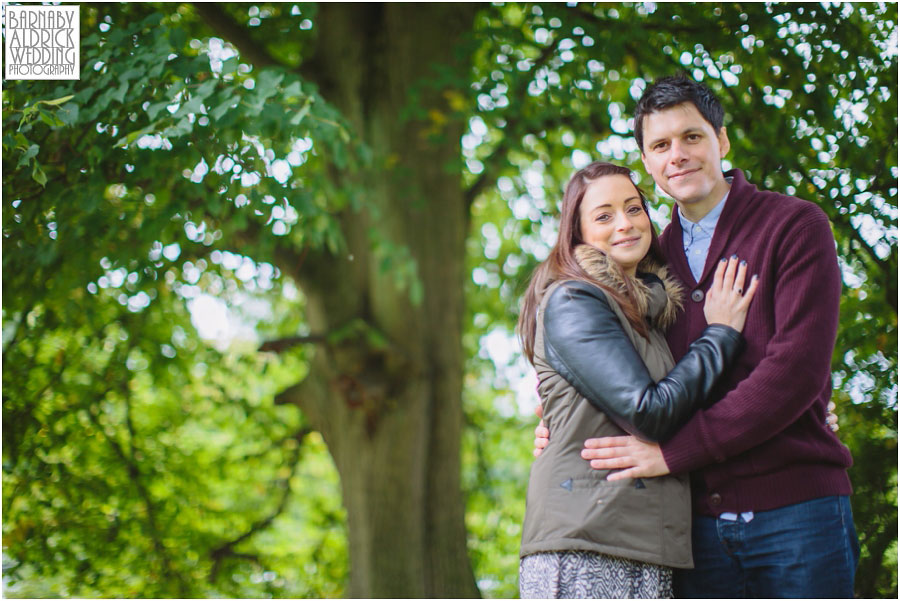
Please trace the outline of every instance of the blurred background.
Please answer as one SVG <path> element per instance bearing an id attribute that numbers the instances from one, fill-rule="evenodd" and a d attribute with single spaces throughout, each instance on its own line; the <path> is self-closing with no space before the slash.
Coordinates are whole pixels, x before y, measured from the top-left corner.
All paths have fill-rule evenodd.
<path id="1" fill-rule="evenodd" d="M 518 298 L 554 239 L 561 191 L 571 172 L 597 158 L 629 165 L 656 202 L 652 215 L 661 229 L 672 210 L 642 169 L 629 118 L 642 91 L 655 77 L 683 72 L 709 85 L 724 102 L 732 149 L 726 161 L 758 185 L 815 201 L 832 221 L 845 286 L 832 378 L 842 441 L 854 452 L 852 504 L 862 547 L 857 596 L 897 598 L 897 4 L 647 3 L 517 4 L 164 3 L 80 5 L 82 78 L 76 81 L 4 81 L 2 135 L 3 593 L 10 597 L 516 597 L 518 552 L 534 428 L 535 380 L 514 339 Z"/>

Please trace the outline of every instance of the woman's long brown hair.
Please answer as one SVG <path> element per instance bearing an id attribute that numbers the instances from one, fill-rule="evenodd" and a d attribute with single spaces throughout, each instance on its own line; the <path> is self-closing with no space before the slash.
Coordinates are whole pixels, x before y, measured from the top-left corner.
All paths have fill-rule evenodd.
<path id="1" fill-rule="evenodd" d="M 517 329 L 522 348 L 527 358 L 533 365 L 537 311 L 546 290 L 554 282 L 560 280 L 578 280 L 588 282 L 605 290 L 616 300 L 632 327 L 644 337 L 649 335 L 648 327 L 643 315 L 639 313 L 634 302 L 634 291 L 631 279 L 622 273 L 622 279 L 626 284 L 625 294 L 615 290 L 589 276 L 579 265 L 574 254 L 575 248 L 584 242 L 581 235 L 580 208 L 585 193 L 590 184 L 601 177 L 611 175 L 623 175 L 631 179 L 631 171 L 624 167 L 605 162 L 596 161 L 575 173 L 567 184 L 563 199 L 557 240 L 547 259 L 536 268 L 523 298 Z M 651 222 L 651 245 L 647 256 L 661 264 L 665 263 L 655 228 Z M 635 185 L 645 212 L 649 215 L 645 197 L 641 190 Z M 614 261 L 610 261 L 610 268 L 622 270 Z"/>

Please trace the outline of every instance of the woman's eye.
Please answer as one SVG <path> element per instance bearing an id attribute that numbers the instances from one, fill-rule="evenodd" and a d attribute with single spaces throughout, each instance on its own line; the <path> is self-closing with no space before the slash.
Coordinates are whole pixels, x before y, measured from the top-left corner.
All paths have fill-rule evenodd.
<path id="1" fill-rule="evenodd" d="M 635 206 L 633 206 L 628 209 L 629 214 L 637 214 L 641 212 L 642 211 L 641 207 Z"/>
<path id="2" fill-rule="evenodd" d="M 609 215 L 605 214 L 601 214 L 603 215 L 598 215 L 595 219 L 595 221 L 600 222 L 605 222 L 609 220 Z"/>

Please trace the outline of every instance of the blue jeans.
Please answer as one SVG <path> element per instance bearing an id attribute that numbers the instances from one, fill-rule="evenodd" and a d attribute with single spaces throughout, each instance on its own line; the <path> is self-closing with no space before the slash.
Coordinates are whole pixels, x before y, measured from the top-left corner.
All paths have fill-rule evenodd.
<path id="1" fill-rule="evenodd" d="M 750 523 L 739 516 L 737 522 L 697 515 L 693 517 L 692 540 L 695 569 L 690 570 L 676 570 L 674 577 L 675 594 L 677 598 L 852 598 L 855 572 L 859 556 L 859 548 L 848 496 L 830 496 L 767 511 L 756 512 Z"/>

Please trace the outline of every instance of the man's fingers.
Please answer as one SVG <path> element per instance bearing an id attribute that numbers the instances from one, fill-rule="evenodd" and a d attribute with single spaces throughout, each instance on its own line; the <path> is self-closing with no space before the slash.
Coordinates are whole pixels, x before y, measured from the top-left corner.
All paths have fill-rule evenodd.
<path id="1" fill-rule="evenodd" d="M 540 403 L 535 407 L 534 412 L 537 417 L 542 418 L 543 414 L 543 409 L 541 404 Z"/>
<path id="2" fill-rule="evenodd" d="M 600 470 L 610 470 L 615 469 L 630 468 L 634 467 L 634 462 L 631 458 L 626 456 L 627 457 L 617 457 L 605 459 L 594 459 L 589 462 L 592 468 Z"/>
<path id="3" fill-rule="evenodd" d="M 590 449 L 586 448 L 581 450 L 581 457 L 587 460 L 591 460 L 595 459 L 599 460 L 603 460 L 626 456 L 628 452 L 625 447 L 611 447 L 607 448 Z"/>
<path id="4" fill-rule="evenodd" d="M 542 421 L 535 429 L 534 432 L 536 438 L 549 438 L 550 431 L 544 425 Z"/>
<path id="5" fill-rule="evenodd" d="M 631 441 L 632 437 L 630 436 L 620 436 L 618 437 L 607 437 L 587 439 L 584 444 L 584 447 L 588 449 L 594 449 L 625 446 Z"/>
<path id="6" fill-rule="evenodd" d="M 537 437 L 534 442 L 534 446 L 538 449 L 542 449 L 546 447 L 549 441 L 546 437 Z"/>
<path id="7" fill-rule="evenodd" d="M 609 481 L 614 481 L 640 477 L 638 472 L 638 468 L 634 467 L 636 468 L 625 469 L 608 475 L 606 479 Z"/>

